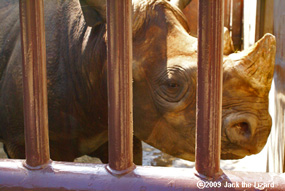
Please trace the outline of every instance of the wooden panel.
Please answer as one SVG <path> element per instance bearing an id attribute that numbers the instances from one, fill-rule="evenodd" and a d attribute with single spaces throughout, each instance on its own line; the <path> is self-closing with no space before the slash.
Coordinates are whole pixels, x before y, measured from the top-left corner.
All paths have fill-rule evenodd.
<path id="1" fill-rule="evenodd" d="M 230 24 L 231 20 L 231 6 L 232 0 L 224 0 L 224 26 L 228 28 L 230 31 L 231 29 L 230 25 L 231 23 Z"/>
<path id="2" fill-rule="evenodd" d="M 269 33 L 273 33 L 273 11 L 274 1 L 270 0 L 257 0 L 257 4 L 256 21 L 256 26 L 255 41 L 258 41 L 264 34 Z"/>
<path id="3" fill-rule="evenodd" d="M 284 13 L 285 7 L 285 0 L 274 0 L 274 34 L 276 37 L 277 48 L 276 53 L 276 59 L 274 79 L 275 86 L 272 87 L 275 88 L 274 95 L 274 116 L 272 116 L 273 124 L 271 134 L 269 138 L 268 149 L 269 153 L 268 154 L 268 165 L 267 169 L 272 172 L 280 172 L 285 171 L 284 157 L 285 157 L 285 126 L 284 122 L 285 116 L 285 11 Z"/>
<path id="4" fill-rule="evenodd" d="M 255 38 L 256 20 L 256 8 L 257 4 L 256 0 L 245 0 L 244 3 L 244 7 L 243 22 L 244 20 L 243 27 L 243 49 L 246 49 L 253 45 L 255 42 Z"/>
<path id="5" fill-rule="evenodd" d="M 235 49 L 241 50 L 242 40 L 242 27 L 243 9 L 243 0 L 233 0 L 232 19 L 232 37 Z"/>
<path id="6" fill-rule="evenodd" d="M 273 21 L 274 13 L 274 1 L 270 0 L 265 0 L 265 9 L 264 26 L 264 34 L 267 33 L 272 33 L 273 35 L 273 27 L 274 19 Z"/>

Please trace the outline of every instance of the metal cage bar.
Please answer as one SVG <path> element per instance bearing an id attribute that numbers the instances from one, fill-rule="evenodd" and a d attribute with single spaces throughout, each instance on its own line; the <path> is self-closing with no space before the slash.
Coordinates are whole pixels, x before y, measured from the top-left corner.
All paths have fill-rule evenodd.
<path id="1" fill-rule="evenodd" d="M 106 170 L 105 165 L 95 164 L 85 164 L 61 162 L 53 162 L 45 169 L 30 171 L 22 165 L 23 160 L 6 160 L 0 160 L 0 190 L 34 190 L 41 191 L 64 190 L 74 190 L 78 191 L 95 190 L 122 191 L 182 191 L 203 190 L 219 190 L 230 191 L 228 190 L 242 191 L 246 190 L 250 191 L 259 190 L 277 191 L 284 190 L 285 186 L 285 175 L 270 173 L 238 172 L 230 171 L 226 171 L 216 183 L 216 187 L 210 187 L 211 182 L 205 182 L 195 175 L 195 170 L 188 168 L 154 167 L 143 167 L 139 166 L 131 172 L 123 176 L 115 176 L 111 174 Z M 227 185 L 234 184 L 237 188 L 229 188 Z"/>
<path id="2" fill-rule="evenodd" d="M 131 12 L 132 8 L 131 4 L 131 0 L 107 0 L 107 18 L 108 54 L 108 100 L 109 106 L 108 110 L 109 142 L 109 166 L 113 173 L 119 173 L 119 174 L 128 172 L 134 168 L 133 159 L 133 119 L 132 102 L 133 98 L 132 87 L 132 41 Z"/>
<path id="3" fill-rule="evenodd" d="M 197 172 L 207 177 L 214 177 L 220 174 L 220 160 L 221 138 L 221 123 L 222 101 L 222 80 L 223 70 L 222 66 L 223 52 L 223 13 L 224 5 L 223 0 L 207 1 L 209 0 L 199 0 L 199 12 L 198 43 L 198 76 L 197 74 L 198 81 L 196 111 L 197 111 L 196 132 L 196 163 L 195 165 Z"/>
<path id="4" fill-rule="evenodd" d="M 22 45 L 22 55 L 23 77 L 24 99 L 24 108 L 25 130 L 25 139 L 26 163 L 29 168 L 40 168 L 44 165 L 48 164 L 50 159 L 49 147 L 48 128 L 47 90 L 46 73 L 46 55 L 45 34 L 43 0 L 32 1 L 24 0 L 20 0 L 20 17 L 21 23 Z"/>

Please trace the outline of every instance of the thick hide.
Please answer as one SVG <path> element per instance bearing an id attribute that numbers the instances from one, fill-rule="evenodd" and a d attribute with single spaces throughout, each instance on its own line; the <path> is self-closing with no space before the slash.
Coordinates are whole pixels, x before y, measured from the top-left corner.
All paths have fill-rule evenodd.
<path id="1" fill-rule="evenodd" d="M 83 0 L 45 0 L 45 10 L 47 53 L 48 98 L 49 129 L 51 156 L 52 160 L 60 160 L 71 161 L 75 158 L 85 154 L 99 157 L 106 162 L 106 152 L 108 138 L 107 125 L 108 113 L 106 73 L 106 37 L 105 0 Z M 197 39 L 189 35 L 188 25 L 182 12 L 178 7 L 185 6 L 190 1 L 144 0 L 135 0 L 133 4 L 133 48 L 134 132 L 136 137 L 169 154 L 189 160 L 194 160 L 195 144 L 197 53 Z M 247 155 L 258 153 L 265 144 L 271 128 L 271 118 L 268 113 L 268 94 L 271 84 L 273 73 L 275 50 L 275 38 L 271 35 L 265 35 L 257 44 L 248 50 L 228 55 L 224 57 L 222 151 L 222 158 L 241 158 Z M 0 138 L 3 143 L 8 154 L 11 158 L 24 158 L 24 123 L 23 114 L 21 52 L 18 0 L 0 0 Z M 136 140 L 136 148 L 141 148 Z M 230 53 L 233 49 L 229 48 L 226 52 Z"/>

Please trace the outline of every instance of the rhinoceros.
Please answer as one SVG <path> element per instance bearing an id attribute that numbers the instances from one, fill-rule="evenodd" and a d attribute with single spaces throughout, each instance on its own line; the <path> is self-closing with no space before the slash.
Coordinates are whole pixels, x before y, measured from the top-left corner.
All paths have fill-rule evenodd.
<path id="1" fill-rule="evenodd" d="M 70 161 L 77 157 L 84 155 L 97 156 L 104 162 L 106 158 L 108 139 L 108 117 L 106 63 L 106 0 L 44 0 L 45 9 L 46 33 L 49 130 L 51 159 L 55 160 Z M 171 1 L 163 0 L 135 0 L 133 5 L 133 100 L 135 147 L 136 151 L 135 162 L 140 163 L 141 152 L 140 140 L 174 156 L 189 160 L 194 160 L 195 150 L 196 92 L 197 60 L 197 38 L 193 37 L 188 34 L 189 29 L 182 10 L 188 2 L 180 0 Z M 224 57 L 223 74 L 222 148 L 221 157 L 225 159 L 241 158 L 247 155 L 258 153 L 265 144 L 271 128 L 271 118 L 268 112 L 268 94 L 271 84 L 273 74 L 275 47 L 275 40 L 274 36 L 267 34 L 251 48 L 242 52 L 234 53 Z M 0 0 L 0 138 L 9 157 L 14 158 L 25 158 L 22 86 L 21 48 L 18 0 Z"/>

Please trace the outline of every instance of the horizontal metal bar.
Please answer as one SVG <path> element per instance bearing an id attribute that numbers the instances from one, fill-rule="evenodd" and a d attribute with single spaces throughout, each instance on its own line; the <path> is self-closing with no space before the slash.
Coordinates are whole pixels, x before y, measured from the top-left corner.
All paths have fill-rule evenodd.
<path id="1" fill-rule="evenodd" d="M 145 167 L 139 166 L 131 172 L 123 176 L 115 176 L 111 174 L 106 169 L 106 165 L 98 164 L 67 163 L 61 162 L 53 162 L 45 168 L 40 170 L 28 170 L 23 164 L 25 160 L 7 160 L 4 159 L 0 161 L 0 190 L 74 190 L 78 190 L 123 191 L 129 190 L 130 191 L 181 191 L 200 190 L 203 186 L 209 190 L 231 190 L 227 186 L 236 186 L 235 190 L 255 190 L 258 185 L 261 191 L 263 186 L 267 190 L 285 190 L 285 174 L 281 174 L 245 172 L 240 172 L 226 171 L 217 182 L 205 182 L 196 175 L 194 169 L 163 167 Z"/>

